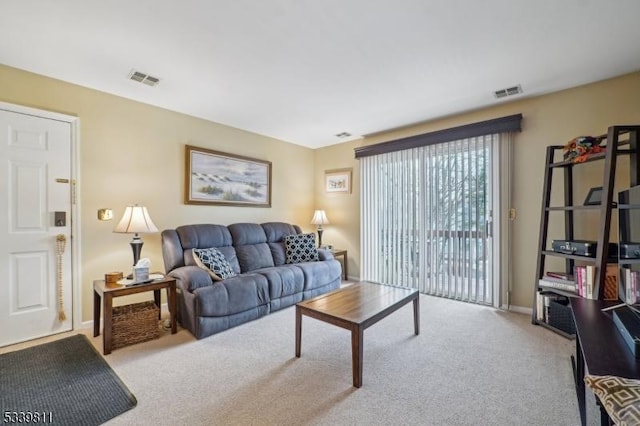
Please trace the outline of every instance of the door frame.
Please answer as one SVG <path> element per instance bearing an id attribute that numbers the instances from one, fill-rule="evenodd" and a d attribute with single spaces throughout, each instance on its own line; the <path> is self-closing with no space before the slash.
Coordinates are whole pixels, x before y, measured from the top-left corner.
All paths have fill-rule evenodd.
<path id="1" fill-rule="evenodd" d="M 72 293 L 72 310 L 73 314 L 72 329 L 74 330 L 82 327 L 82 303 L 81 284 L 82 280 L 81 271 L 81 236 L 79 175 L 80 167 L 80 128 L 79 117 L 61 113 L 14 104 L 4 102 L 0 102 L 0 110 L 27 115 L 69 123 L 70 127 L 71 165 L 71 189 L 72 193 L 70 210 L 71 222 L 71 238 L 69 239 L 72 263 L 71 267 Z"/>

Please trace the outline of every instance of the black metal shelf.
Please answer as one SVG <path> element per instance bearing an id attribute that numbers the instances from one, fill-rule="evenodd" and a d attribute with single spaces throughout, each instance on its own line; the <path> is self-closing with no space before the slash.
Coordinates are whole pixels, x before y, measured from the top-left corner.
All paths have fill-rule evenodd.
<path id="1" fill-rule="evenodd" d="M 596 258 L 592 257 L 576 255 L 558 252 L 550 250 L 545 250 L 540 253 L 546 256 L 551 256 L 562 257 L 567 259 L 578 260 L 588 264 L 596 264 Z M 616 263 L 616 259 L 609 259 L 613 261 L 607 263 Z"/>
<path id="2" fill-rule="evenodd" d="M 564 151 L 564 146 L 558 145 L 548 146 L 546 152 L 540 227 L 532 320 L 532 324 L 538 324 L 564 335 L 570 337 L 546 323 L 537 320 L 537 299 L 540 289 L 571 297 L 580 297 L 574 294 L 558 289 L 539 286 L 538 280 L 544 277 L 546 256 L 553 256 L 565 259 L 565 272 L 572 273 L 576 264 L 595 265 L 595 273 L 593 293 L 595 299 L 603 299 L 607 263 L 640 264 L 640 259 L 624 259 L 620 262 L 614 258 L 610 258 L 608 253 L 611 230 L 612 209 L 640 208 L 640 205 L 617 205 L 614 201 L 614 187 L 616 175 L 616 163 L 619 155 L 629 155 L 629 185 L 634 186 L 640 184 L 640 169 L 638 161 L 638 135 L 640 125 L 609 126 L 606 136 L 606 146 L 603 152 L 592 154 L 579 163 L 572 160 L 559 161 L 555 159 Z M 564 217 L 564 233 L 563 240 L 576 241 L 574 215 L 582 211 L 599 212 L 599 223 L 595 257 L 590 257 L 563 253 L 547 250 L 549 239 L 549 218 L 551 212 L 562 212 Z M 603 160 L 601 188 L 602 186 L 601 205 L 576 205 L 574 193 L 573 169 L 587 163 L 591 163 Z M 563 205 L 551 206 L 551 193 L 554 170 L 561 170 L 563 175 L 564 191 Z"/>
<path id="3" fill-rule="evenodd" d="M 577 211 L 584 210 L 599 211 L 601 207 L 600 205 L 579 205 L 577 206 L 560 206 L 546 207 L 547 211 Z M 617 208 L 617 205 L 613 204 L 610 208 Z"/>
<path id="4" fill-rule="evenodd" d="M 636 204 L 618 204 L 618 206 L 617 208 L 621 210 L 634 209 L 640 209 L 640 205 Z"/>

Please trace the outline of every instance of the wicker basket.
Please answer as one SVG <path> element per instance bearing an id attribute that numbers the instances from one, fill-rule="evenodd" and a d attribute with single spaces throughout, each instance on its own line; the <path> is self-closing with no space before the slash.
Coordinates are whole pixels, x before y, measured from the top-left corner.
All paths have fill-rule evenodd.
<path id="1" fill-rule="evenodd" d="M 113 307 L 112 326 L 112 348 L 117 349 L 128 345 L 142 342 L 154 339 L 159 337 L 159 322 L 158 317 L 159 311 L 154 302 L 150 301 L 127 305 Z"/>

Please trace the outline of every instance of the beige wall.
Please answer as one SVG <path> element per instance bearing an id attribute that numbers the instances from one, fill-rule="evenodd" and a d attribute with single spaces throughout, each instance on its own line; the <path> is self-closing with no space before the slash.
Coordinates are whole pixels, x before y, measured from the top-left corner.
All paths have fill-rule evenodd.
<path id="1" fill-rule="evenodd" d="M 131 267 L 132 255 L 128 243 L 132 236 L 111 233 L 126 205 L 136 203 L 147 206 L 154 222 L 161 230 L 191 223 L 219 223 L 283 221 L 299 224 L 309 231 L 314 229 L 309 223 L 314 207 L 314 151 L 306 148 L 85 88 L 0 65 L 0 101 L 78 116 L 80 121 L 80 168 L 79 191 L 82 230 L 81 249 L 81 284 L 83 320 L 90 320 L 92 310 L 92 280 L 103 277 L 107 271 L 126 271 Z M 184 144 L 192 145 L 272 161 L 272 208 L 263 208 L 212 206 L 183 205 L 184 172 Z M 159 234 L 143 235 L 144 245 L 142 256 L 151 258 L 153 270 L 164 270 L 161 253 Z M 113 208 L 116 219 L 109 222 L 97 221 L 98 208 Z"/>
<path id="2" fill-rule="evenodd" d="M 637 124 L 640 120 L 640 72 L 540 97 L 501 104 L 494 107 L 367 137 L 362 140 L 312 150 L 269 138 L 0 65 L 0 101 L 75 115 L 80 118 L 80 202 L 82 226 L 82 280 L 81 284 L 83 319 L 90 320 L 92 307 L 91 282 L 108 271 L 129 269 L 131 261 L 128 236 L 111 232 L 116 223 L 97 221 L 97 209 L 105 207 L 113 208 L 117 219 L 127 204 L 136 203 L 147 205 L 158 228 L 165 229 L 188 223 L 212 223 L 257 222 L 280 220 L 299 224 L 309 231 L 314 228 L 309 223 L 314 208 L 325 208 L 331 222 L 325 229 L 323 242 L 348 250 L 350 275 L 359 276 L 360 251 L 359 218 L 359 165 L 352 150 L 356 147 L 517 113 L 523 113 L 523 132 L 516 137 L 514 163 L 515 207 L 518 213 L 514 228 L 514 282 L 511 303 L 518 306 L 531 306 L 536 255 L 545 146 L 552 144 L 563 144 L 575 136 L 602 134 L 612 124 Z M 273 165 L 273 186 L 272 209 L 208 206 L 183 205 L 184 144 L 190 144 L 271 161 Z M 324 190 L 324 170 L 353 167 L 352 194 L 327 194 Z M 155 269 L 163 270 L 159 234 L 144 235 L 143 256 L 151 258 Z M 578 200 L 586 194 L 587 188 L 598 185 L 598 172 L 588 167 L 575 175 L 584 184 L 584 194 L 578 193 Z"/>
<path id="3" fill-rule="evenodd" d="M 325 169 L 341 167 L 354 167 L 355 183 L 359 174 L 358 163 L 354 158 L 353 147 L 372 144 L 517 113 L 523 113 L 523 131 L 516 136 L 514 162 L 515 175 L 513 184 L 515 189 L 514 206 L 517 210 L 517 217 L 514 223 L 513 247 L 514 251 L 514 281 L 510 304 L 518 306 L 531 307 L 532 303 L 540 213 L 545 146 L 555 144 L 564 144 L 572 138 L 582 135 L 599 135 L 605 133 L 608 126 L 616 124 L 640 124 L 640 73 L 633 74 L 535 98 L 499 104 L 494 107 L 405 128 L 381 133 L 367 137 L 360 141 L 319 149 L 316 153 L 316 205 L 325 209 L 333 223 L 326 227 L 326 241 L 349 248 L 351 275 L 359 275 L 359 221 L 358 206 L 359 192 L 358 185 L 354 185 L 353 195 L 347 196 L 331 196 L 324 193 L 320 184 Z M 582 190 L 577 192 L 577 199 L 582 200 L 589 187 L 599 186 L 601 176 L 591 164 L 577 171 L 574 180 L 584 183 Z M 629 168 L 622 161 L 621 172 Z"/>

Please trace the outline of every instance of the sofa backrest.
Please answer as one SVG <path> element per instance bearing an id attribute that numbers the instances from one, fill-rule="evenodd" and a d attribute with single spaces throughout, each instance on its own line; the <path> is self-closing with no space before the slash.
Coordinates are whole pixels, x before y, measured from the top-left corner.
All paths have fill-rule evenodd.
<path id="1" fill-rule="evenodd" d="M 284 242 L 284 237 L 288 235 L 299 234 L 302 232 L 300 227 L 296 225 L 293 225 L 281 222 L 270 222 L 261 224 L 267 238 L 267 243 L 271 251 L 275 267 L 276 266 L 285 265 L 286 253 Z"/>
<path id="2" fill-rule="evenodd" d="M 196 248 L 200 249 L 214 247 L 218 248 L 229 262 L 236 273 L 246 272 L 266 267 L 283 265 L 285 261 L 285 252 L 283 238 L 287 235 L 302 233 L 300 226 L 279 222 L 269 222 L 261 225 L 252 223 L 238 223 L 227 226 L 211 224 L 184 225 L 174 229 L 170 229 L 162 231 L 162 247 L 165 269 L 167 273 L 176 268 L 183 266 L 195 265 L 192 249 Z"/>
<path id="3" fill-rule="evenodd" d="M 269 248 L 266 235 L 261 225 L 253 223 L 238 223 L 227 226 L 232 237 L 241 271 L 246 272 L 262 268 L 273 267 L 274 265 L 273 257 Z"/>
<path id="4" fill-rule="evenodd" d="M 232 238 L 230 233 L 226 226 L 210 224 L 198 224 L 181 226 L 173 230 L 166 230 L 162 232 L 162 238 L 163 256 L 166 273 L 180 266 L 185 266 L 196 265 L 193 258 L 192 249 L 196 248 L 200 249 L 214 247 L 218 248 L 229 262 L 236 273 L 240 273 L 240 268 L 235 250 L 232 244 Z"/>

